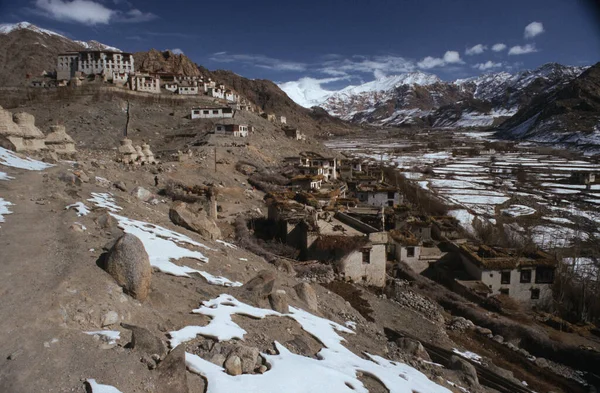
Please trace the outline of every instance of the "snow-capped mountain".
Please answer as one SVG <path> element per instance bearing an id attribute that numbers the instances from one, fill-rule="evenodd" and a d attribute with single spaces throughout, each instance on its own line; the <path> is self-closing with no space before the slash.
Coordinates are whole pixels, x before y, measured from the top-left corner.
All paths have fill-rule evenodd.
<path id="1" fill-rule="evenodd" d="M 529 103 L 537 95 L 550 92 L 570 82 L 587 68 L 566 66 L 554 63 L 548 63 L 536 69 L 519 72 L 512 74 L 505 72 L 491 73 L 476 77 L 446 82 L 431 74 L 416 72 L 382 78 L 357 86 L 349 86 L 337 92 L 327 92 L 313 97 L 308 104 L 321 106 L 331 114 L 349 121 L 382 125 L 417 125 L 439 127 L 488 127 L 498 123 L 513 115 L 521 108 Z M 295 85 L 296 91 L 292 94 L 281 86 L 292 98 L 306 96 L 301 86 Z M 297 101 L 302 105 L 307 104 L 307 99 L 302 102 Z"/>
<path id="2" fill-rule="evenodd" d="M 70 39 L 64 35 L 50 30 L 44 29 L 27 22 L 22 22 L 13 24 L 0 24 L 0 85 L 13 85 L 26 83 L 26 75 L 35 77 L 56 69 L 57 54 L 62 52 L 88 50 L 106 50 L 121 51 L 117 48 L 95 41 L 78 41 Z"/>

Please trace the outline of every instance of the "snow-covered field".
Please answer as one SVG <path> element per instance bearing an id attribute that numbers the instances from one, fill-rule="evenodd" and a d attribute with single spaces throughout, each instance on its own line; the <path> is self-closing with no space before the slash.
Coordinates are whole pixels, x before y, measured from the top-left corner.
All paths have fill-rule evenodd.
<path id="1" fill-rule="evenodd" d="M 504 221 L 532 218 L 540 221 L 528 230 L 534 241 L 543 248 L 570 247 L 577 238 L 583 241 L 600 236 L 600 214 L 597 209 L 600 204 L 600 184 L 585 185 L 574 180 L 577 175 L 583 173 L 600 173 L 600 164 L 584 159 L 571 160 L 563 157 L 534 153 L 523 147 L 518 151 L 496 153 L 485 148 L 475 155 L 454 155 L 456 145 L 466 149 L 482 140 L 489 140 L 493 134 L 480 132 L 464 132 L 452 137 L 458 141 L 446 150 L 430 150 L 427 142 L 417 141 L 413 136 L 409 139 L 391 138 L 387 135 L 374 133 L 365 138 L 337 139 L 326 142 L 330 148 L 348 153 L 367 162 L 398 168 L 408 180 L 413 181 L 422 189 L 432 193 L 450 206 L 450 215 L 457 218 L 466 231 L 473 232 L 473 220 L 477 219 L 494 224 L 502 216 Z M 427 135 L 424 140 L 436 140 L 435 136 Z M 410 149 L 397 149 L 408 145 Z"/>

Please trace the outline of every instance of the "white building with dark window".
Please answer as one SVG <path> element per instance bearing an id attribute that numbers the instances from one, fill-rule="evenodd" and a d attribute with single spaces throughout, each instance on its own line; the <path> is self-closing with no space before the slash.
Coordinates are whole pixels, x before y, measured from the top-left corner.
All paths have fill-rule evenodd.
<path id="1" fill-rule="evenodd" d="M 129 53 L 113 51 L 82 51 L 78 52 L 67 52 L 58 55 L 57 64 L 57 80 L 69 80 L 74 77 L 77 71 L 85 75 L 95 75 L 104 74 L 112 78 L 113 73 L 122 74 L 129 74 L 135 72 L 133 55 Z"/>
<path id="2" fill-rule="evenodd" d="M 505 249 L 483 245 L 477 246 L 470 244 L 464 244 L 459 247 L 460 256 L 465 270 L 477 283 L 477 288 L 485 288 L 488 296 L 503 294 L 522 302 L 533 304 L 551 301 L 552 297 L 552 288 L 557 262 L 551 255 L 539 250 L 533 253 L 525 253 L 510 249 Z M 471 283 L 464 281 L 459 284 L 469 287 Z"/>
<path id="3" fill-rule="evenodd" d="M 227 107 L 196 107 L 191 109 L 191 119 L 203 119 L 226 118 L 233 118 L 234 113 L 234 109 Z"/>

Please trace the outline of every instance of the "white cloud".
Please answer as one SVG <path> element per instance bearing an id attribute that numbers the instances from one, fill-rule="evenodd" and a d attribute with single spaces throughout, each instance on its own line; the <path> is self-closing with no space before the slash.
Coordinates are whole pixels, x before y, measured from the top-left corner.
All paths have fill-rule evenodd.
<path id="1" fill-rule="evenodd" d="M 507 47 L 508 46 L 503 43 L 498 43 L 494 45 L 493 45 L 491 49 L 495 52 L 500 52 L 506 49 Z"/>
<path id="2" fill-rule="evenodd" d="M 178 55 L 182 55 L 185 53 L 179 48 L 174 48 L 170 50 L 173 54 Z"/>
<path id="3" fill-rule="evenodd" d="M 533 44 L 525 44 L 527 45 L 519 46 L 512 46 L 508 52 L 508 55 L 519 55 L 537 52 L 538 51 Z"/>
<path id="4" fill-rule="evenodd" d="M 445 65 L 445 64 L 444 60 L 440 58 L 436 58 L 429 56 L 427 56 L 419 62 L 417 63 L 418 67 L 424 69 L 428 69 Z"/>
<path id="5" fill-rule="evenodd" d="M 463 63 L 463 61 L 461 60 L 459 52 L 455 51 L 447 51 L 444 56 L 444 58 L 443 58 L 446 63 Z"/>
<path id="6" fill-rule="evenodd" d="M 330 78 L 318 79 L 309 77 L 305 77 L 295 81 L 291 81 L 278 84 L 279 87 L 294 101 L 300 105 L 308 108 L 320 105 L 334 91 L 326 90 L 321 85 L 341 80 L 346 78 Z"/>
<path id="7" fill-rule="evenodd" d="M 258 54 L 229 54 L 226 52 L 218 52 L 213 54 L 210 58 L 211 61 L 226 63 L 232 63 L 234 62 L 266 69 L 278 71 L 306 71 L 307 67 L 305 63 L 281 60 Z"/>
<path id="8" fill-rule="evenodd" d="M 487 48 L 487 46 L 481 44 L 477 44 L 472 47 L 465 50 L 465 54 L 467 55 L 471 55 L 482 54 Z"/>
<path id="9" fill-rule="evenodd" d="M 542 23 L 540 22 L 533 22 L 531 23 L 525 27 L 524 36 L 526 38 L 532 38 L 538 35 L 543 33 L 545 31 Z"/>
<path id="10" fill-rule="evenodd" d="M 456 51 L 447 51 L 442 58 L 435 58 L 431 56 L 427 56 L 419 62 L 417 64 L 418 67 L 424 69 L 429 69 L 437 67 L 442 67 L 448 64 L 460 64 L 464 63 L 460 57 L 460 54 Z"/>
<path id="11" fill-rule="evenodd" d="M 323 62 L 315 65 L 317 71 L 333 76 L 348 76 L 357 73 L 371 73 L 377 77 L 378 76 L 399 73 L 410 72 L 415 70 L 414 62 L 403 57 L 390 55 L 382 56 L 376 56 L 370 57 L 357 55 L 349 58 L 340 58 Z"/>
<path id="12" fill-rule="evenodd" d="M 101 4 L 92 1 L 84 0 L 63 1 L 61 0 L 38 0 L 34 3 L 38 9 L 47 13 L 47 16 L 57 20 L 75 22 L 95 25 L 96 24 L 108 24 L 110 20 L 114 15 L 115 11 L 108 8 Z"/>
<path id="13" fill-rule="evenodd" d="M 473 67 L 482 71 L 488 70 L 494 68 L 502 67 L 502 63 L 495 63 L 491 61 L 488 61 L 484 63 L 479 63 L 474 65 Z"/>
<path id="14" fill-rule="evenodd" d="M 145 22 L 157 18 L 155 14 L 143 12 L 137 9 L 131 9 L 124 11 L 109 8 L 98 2 L 87 0 L 36 0 L 34 12 L 49 18 L 65 22 L 73 22 L 92 25 L 103 24 L 108 24 L 111 22 Z"/>

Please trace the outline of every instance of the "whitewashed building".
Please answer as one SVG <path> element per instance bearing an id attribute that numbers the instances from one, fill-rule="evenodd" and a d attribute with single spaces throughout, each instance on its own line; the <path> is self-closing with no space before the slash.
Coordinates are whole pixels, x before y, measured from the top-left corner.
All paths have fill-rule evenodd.
<path id="1" fill-rule="evenodd" d="M 227 107 L 196 107 L 191 109 L 191 119 L 199 119 L 222 118 L 233 118 L 234 113 L 234 109 Z"/>
<path id="2" fill-rule="evenodd" d="M 130 86 L 131 90 L 156 94 L 160 94 L 160 78 L 156 76 L 152 76 L 148 74 L 136 73 L 130 77 Z"/>
<path id="3" fill-rule="evenodd" d="M 237 137 L 247 137 L 249 132 L 249 127 L 247 124 L 227 123 L 217 123 L 215 126 L 215 135 L 221 135 Z"/>
<path id="4" fill-rule="evenodd" d="M 104 74 L 110 77 L 115 73 L 124 73 L 129 74 L 135 72 L 133 55 L 129 53 L 113 51 L 82 51 L 78 52 L 68 52 L 59 54 L 57 60 L 57 80 L 69 80 L 74 77 L 76 72 L 80 72 L 86 75 L 97 75 Z"/>

